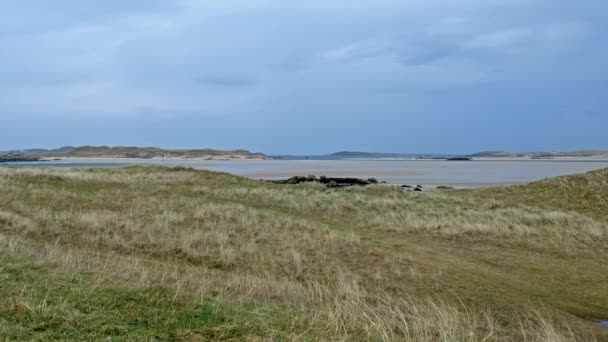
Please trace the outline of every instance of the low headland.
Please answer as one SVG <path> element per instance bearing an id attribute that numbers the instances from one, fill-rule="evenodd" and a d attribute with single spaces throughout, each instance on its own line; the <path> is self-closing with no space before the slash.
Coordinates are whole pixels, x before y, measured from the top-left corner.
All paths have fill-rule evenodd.
<path id="1" fill-rule="evenodd" d="M 570 158 L 574 157 L 579 158 L 608 158 L 608 150 L 578 150 L 580 151 L 562 152 L 518 152 L 496 151 L 488 151 L 480 152 L 469 155 L 469 157 L 475 158 L 476 157 L 488 157 L 511 158 L 541 158 Z"/>
<path id="2" fill-rule="evenodd" d="M 54 150 L 36 149 L 16 151 L 10 152 L 14 155 L 32 159 L 65 158 L 77 158 L 81 159 L 92 158 L 113 158 L 158 159 L 203 159 L 207 160 L 262 159 L 267 157 L 261 153 L 255 153 L 245 150 L 226 150 L 204 149 L 164 149 L 156 147 L 119 147 L 97 146 L 87 146 L 75 147 L 67 146 Z"/>
<path id="3" fill-rule="evenodd" d="M 0 335 L 10 340 L 333 340 L 432 341 L 608 341 L 608 331 L 599 323 L 608 320 L 608 169 L 507 187 L 425 193 L 385 184 L 331 188 L 320 182 L 296 180 L 299 184 L 274 184 L 221 173 L 179 168 L 133 166 L 125 168 L 99 169 L 0 168 Z"/>

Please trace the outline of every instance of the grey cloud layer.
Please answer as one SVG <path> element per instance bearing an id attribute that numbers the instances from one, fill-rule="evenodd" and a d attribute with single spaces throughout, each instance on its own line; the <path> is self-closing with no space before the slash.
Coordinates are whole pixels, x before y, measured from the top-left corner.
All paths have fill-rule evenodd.
<path id="1" fill-rule="evenodd" d="M 477 121 L 487 129 L 497 129 L 506 111 L 499 106 L 509 100 L 505 97 L 525 88 L 535 90 L 521 103 L 539 103 L 524 113 L 510 114 L 531 119 L 535 126 L 564 108 L 575 108 L 567 115 L 574 116 L 592 112 L 597 121 L 605 119 L 606 103 L 594 94 L 605 85 L 608 75 L 605 15 L 608 5 L 602 1 L 569 2 L 508 0 L 424 1 L 310 1 L 302 2 L 259 0 L 106 1 L 102 2 L 40 0 L 5 4 L 0 19 L 0 115 L 45 118 L 132 120 L 147 111 L 153 116 L 162 111 L 162 117 L 187 120 L 222 116 L 231 117 L 246 125 L 249 120 L 289 120 L 290 116 L 303 115 L 330 123 L 354 116 L 360 121 L 411 124 L 427 127 L 443 120 Z M 468 105 L 461 100 L 474 98 L 472 94 L 478 94 L 485 106 Z M 578 89 L 556 89 L 555 84 L 575 83 Z M 450 112 L 436 103 L 451 104 Z M 583 98 L 587 103 L 576 105 L 575 100 Z M 557 95 L 557 105 L 550 100 Z"/>

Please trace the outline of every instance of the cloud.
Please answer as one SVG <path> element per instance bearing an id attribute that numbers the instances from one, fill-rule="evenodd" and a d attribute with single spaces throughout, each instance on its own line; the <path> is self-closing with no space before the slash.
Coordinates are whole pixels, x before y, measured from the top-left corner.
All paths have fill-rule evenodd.
<path id="1" fill-rule="evenodd" d="M 519 28 L 511 28 L 494 32 L 480 34 L 476 36 L 470 41 L 465 44 L 468 48 L 478 48 L 485 49 L 483 48 L 498 49 L 507 49 L 512 48 L 517 45 L 523 44 L 530 40 L 533 34 L 530 30 Z"/>
<path id="2" fill-rule="evenodd" d="M 223 75 L 210 75 L 198 77 L 194 79 L 195 84 L 204 85 L 220 87 L 242 87 L 255 85 L 257 82 L 257 80 L 249 77 L 236 75 L 225 74 Z"/>
<path id="3" fill-rule="evenodd" d="M 454 46 L 445 45 L 437 44 L 438 45 L 424 47 L 414 48 L 412 53 L 408 54 L 407 48 L 404 52 L 404 56 L 400 59 L 406 64 L 412 66 L 422 65 L 434 62 L 440 60 L 440 59 L 449 57 L 457 53 L 458 47 Z"/>
<path id="4" fill-rule="evenodd" d="M 396 130 L 394 122 L 419 122 L 422 127 L 438 120 L 493 118 L 498 123 L 505 94 L 514 94 L 523 86 L 534 85 L 534 92 L 510 99 L 510 103 L 538 100 L 543 105 L 514 115 L 527 118 L 552 112 L 551 97 L 567 99 L 574 90 L 566 86 L 555 91 L 554 84 L 577 84 L 577 92 L 596 93 L 597 85 L 608 78 L 608 47 L 604 43 L 608 28 L 602 15 L 608 8 L 604 1 L 594 0 L 559 5 L 547 0 L 479 0 L 447 1 L 433 0 L 323 1 L 289 2 L 274 0 L 150 0 L 87 2 L 40 0 L 5 4 L 0 16 L 0 116 L 81 120 L 109 118 L 113 122 L 143 117 L 143 113 L 171 113 L 170 120 L 190 120 L 194 117 L 225 117 L 246 127 L 263 120 L 297 123 L 292 117 L 304 116 L 315 122 L 339 122 L 350 116 L 360 123 L 371 120 Z M 489 101 L 483 108 L 461 102 L 464 91 Z M 589 97 L 587 107 L 603 113 L 608 106 L 602 97 Z M 436 104 L 450 104 L 454 114 Z"/>

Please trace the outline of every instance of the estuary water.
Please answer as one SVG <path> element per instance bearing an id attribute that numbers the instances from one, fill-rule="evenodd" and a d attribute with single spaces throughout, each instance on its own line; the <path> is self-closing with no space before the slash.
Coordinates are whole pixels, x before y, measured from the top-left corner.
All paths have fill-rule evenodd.
<path id="1" fill-rule="evenodd" d="M 296 175 L 316 175 L 373 178 L 393 184 L 418 184 L 431 186 L 446 185 L 461 187 L 481 187 L 524 183 L 550 177 L 580 173 L 608 167 L 608 159 L 567 159 L 535 160 L 514 158 L 512 159 L 477 159 L 469 161 L 423 160 L 412 159 L 394 160 L 243 160 L 158 159 L 68 159 L 56 161 L 9 163 L 2 163 L 0 166 L 25 167 L 63 167 L 78 168 L 101 167 L 120 167 L 132 165 L 149 165 L 182 166 L 229 173 L 257 179 L 271 179 L 286 178 Z"/>

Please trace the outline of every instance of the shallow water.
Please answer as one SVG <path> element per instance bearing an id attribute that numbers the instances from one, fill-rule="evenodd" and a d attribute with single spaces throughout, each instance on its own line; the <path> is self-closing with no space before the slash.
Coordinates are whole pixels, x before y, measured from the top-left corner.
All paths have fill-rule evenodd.
<path id="1" fill-rule="evenodd" d="M 221 161 L 191 160 L 178 160 L 103 159 L 73 159 L 59 161 L 8 163 L 0 164 L 6 166 L 51 167 L 119 167 L 131 165 L 152 165 L 183 166 L 225 172 L 257 179 L 267 179 L 286 178 L 296 175 L 310 175 L 343 176 L 367 178 L 372 177 L 395 184 L 450 185 L 460 187 L 475 187 L 524 183 L 549 177 L 580 173 L 608 167 L 608 159 L 600 160 L 477 160 L 469 161 L 421 160 L 239 160 Z"/>
<path id="2" fill-rule="evenodd" d="M 608 321 L 598 321 L 596 325 L 603 328 L 607 328 L 608 330 Z"/>

